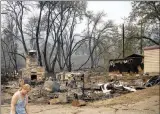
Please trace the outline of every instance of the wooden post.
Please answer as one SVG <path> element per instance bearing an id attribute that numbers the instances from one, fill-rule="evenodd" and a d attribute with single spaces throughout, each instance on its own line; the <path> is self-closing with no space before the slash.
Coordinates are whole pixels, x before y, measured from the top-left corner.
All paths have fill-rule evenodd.
<path id="1" fill-rule="evenodd" d="M 82 92 L 82 96 L 84 99 L 84 82 L 85 84 L 84 79 L 84 73 L 82 76 L 83 85 Z"/>
<path id="2" fill-rule="evenodd" d="M 143 52 L 143 48 L 142 44 L 143 46 L 142 41 L 143 43 L 142 34 L 142 20 L 141 23 L 141 40 L 140 45 L 140 49 L 141 53 L 140 51 L 141 55 Z"/>
<path id="3" fill-rule="evenodd" d="M 122 27 L 123 39 L 123 59 L 125 57 L 124 44 L 124 23 Z"/>

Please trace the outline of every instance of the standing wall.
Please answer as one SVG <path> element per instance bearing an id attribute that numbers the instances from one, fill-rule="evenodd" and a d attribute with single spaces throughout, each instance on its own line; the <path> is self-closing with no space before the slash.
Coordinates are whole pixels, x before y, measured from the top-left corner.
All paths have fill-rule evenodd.
<path id="1" fill-rule="evenodd" d="M 144 73 L 147 73 L 145 72 L 150 73 L 159 73 L 160 71 L 160 49 L 152 49 L 150 50 L 144 50 Z"/>

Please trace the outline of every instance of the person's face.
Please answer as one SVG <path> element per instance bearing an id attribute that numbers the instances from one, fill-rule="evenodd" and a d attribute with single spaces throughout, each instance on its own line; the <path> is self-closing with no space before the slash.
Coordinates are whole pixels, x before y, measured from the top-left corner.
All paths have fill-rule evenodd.
<path id="1" fill-rule="evenodd" d="M 24 95 L 28 94 L 29 91 L 24 89 L 22 89 L 22 94 Z"/>

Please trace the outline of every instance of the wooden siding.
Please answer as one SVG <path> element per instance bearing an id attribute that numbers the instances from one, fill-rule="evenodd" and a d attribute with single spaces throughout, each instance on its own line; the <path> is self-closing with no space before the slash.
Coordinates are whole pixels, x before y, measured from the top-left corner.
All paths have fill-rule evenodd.
<path id="1" fill-rule="evenodd" d="M 144 73 L 148 72 L 149 73 L 159 73 L 160 71 L 160 49 L 155 49 L 151 50 L 144 50 Z"/>

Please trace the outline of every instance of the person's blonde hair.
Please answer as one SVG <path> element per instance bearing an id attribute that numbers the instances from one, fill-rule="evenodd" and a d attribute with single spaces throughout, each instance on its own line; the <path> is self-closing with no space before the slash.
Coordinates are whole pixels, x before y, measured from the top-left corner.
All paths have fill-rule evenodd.
<path id="1" fill-rule="evenodd" d="M 24 86 L 23 84 L 19 90 L 23 90 L 22 89 L 29 91 L 31 90 L 31 88 L 29 84 L 24 84 Z"/>

